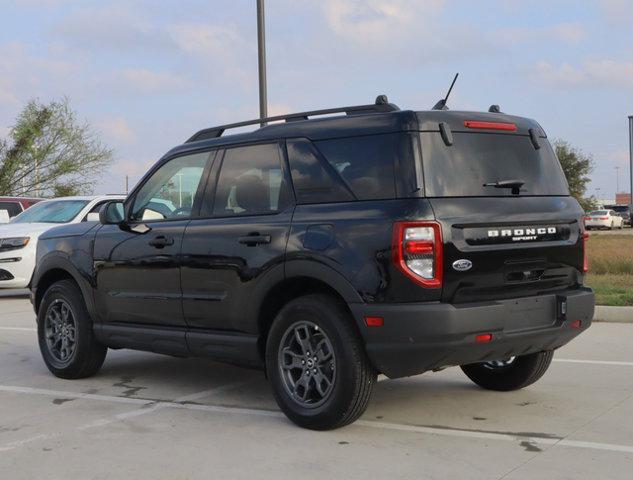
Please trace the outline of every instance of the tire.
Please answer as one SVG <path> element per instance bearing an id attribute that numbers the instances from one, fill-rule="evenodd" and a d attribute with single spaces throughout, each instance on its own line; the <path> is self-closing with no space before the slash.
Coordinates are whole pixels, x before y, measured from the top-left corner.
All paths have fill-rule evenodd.
<path id="1" fill-rule="evenodd" d="M 280 408 L 291 421 L 302 427 L 315 430 L 326 430 L 338 428 L 354 422 L 366 410 L 377 376 L 367 357 L 359 335 L 353 324 L 353 320 L 340 303 L 330 296 L 317 294 L 300 297 L 287 303 L 276 316 L 269 333 L 266 348 L 266 366 L 275 398 Z M 310 361 L 318 362 L 312 371 Z"/>
<path id="2" fill-rule="evenodd" d="M 513 361 L 504 366 L 493 366 L 491 362 L 479 363 L 460 366 L 462 370 L 475 384 L 485 389 L 497 391 L 511 391 L 521 389 L 532 384 L 541 378 L 547 370 L 553 358 L 553 351 L 550 350 L 522 356 L 514 357 Z"/>
<path id="3" fill-rule="evenodd" d="M 77 379 L 91 376 L 98 372 L 105 360 L 107 348 L 95 340 L 92 321 L 87 310 L 83 297 L 77 285 L 72 280 L 62 280 L 52 285 L 45 293 L 38 312 L 38 342 L 43 359 L 47 367 L 55 376 L 66 379 Z"/>
<path id="4" fill-rule="evenodd" d="M 612 221 L 611 224 L 609 228 L 609 230 L 613 230 L 614 228 L 614 224 Z"/>

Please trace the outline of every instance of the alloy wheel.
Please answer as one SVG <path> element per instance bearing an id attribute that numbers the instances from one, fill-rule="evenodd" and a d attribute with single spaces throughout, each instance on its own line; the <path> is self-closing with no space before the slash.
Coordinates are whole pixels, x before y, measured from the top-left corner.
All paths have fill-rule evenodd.
<path id="1" fill-rule="evenodd" d="M 278 366 L 284 386 L 288 394 L 296 403 L 305 408 L 315 408 L 323 404 L 331 395 L 336 379 L 336 360 L 331 341 L 322 329 L 314 323 L 309 321 L 300 321 L 290 326 L 283 335 L 278 352 Z"/>
<path id="2" fill-rule="evenodd" d="M 70 363 L 76 351 L 77 339 L 77 322 L 72 309 L 68 303 L 62 299 L 55 299 L 49 306 L 46 314 L 44 327 L 45 331 L 46 344 L 49 352 L 56 362 L 62 365 L 66 365 Z"/>

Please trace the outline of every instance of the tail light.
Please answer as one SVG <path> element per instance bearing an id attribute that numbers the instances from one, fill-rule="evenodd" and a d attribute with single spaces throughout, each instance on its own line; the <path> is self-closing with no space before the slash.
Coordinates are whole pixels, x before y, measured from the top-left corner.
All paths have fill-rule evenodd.
<path id="1" fill-rule="evenodd" d="M 586 244 L 589 237 L 589 233 L 587 232 L 582 232 L 582 241 L 583 263 L 583 273 L 587 273 L 589 269 L 588 261 Z"/>
<path id="2" fill-rule="evenodd" d="M 394 225 L 393 248 L 393 259 L 396 266 L 402 273 L 420 285 L 427 288 L 441 288 L 443 275 L 443 249 L 440 223 L 427 221 L 425 222 L 398 222 Z"/>
<path id="3" fill-rule="evenodd" d="M 607 220 L 610 218 L 608 217 L 600 217 L 599 220 Z"/>

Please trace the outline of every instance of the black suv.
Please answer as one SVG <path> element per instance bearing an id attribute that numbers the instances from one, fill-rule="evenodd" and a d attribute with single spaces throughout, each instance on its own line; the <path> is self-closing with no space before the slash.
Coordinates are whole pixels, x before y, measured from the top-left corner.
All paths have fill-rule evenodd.
<path id="1" fill-rule="evenodd" d="M 41 351 L 48 368 L 60 378 L 81 378 L 97 373 L 109 348 L 129 348 L 179 356 L 201 356 L 265 369 L 280 408 L 297 424 L 312 429 L 336 428 L 354 421 L 365 411 L 379 372 L 393 379 L 459 365 L 470 379 L 483 388 L 502 391 L 523 388 L 543 376 L 555 351 L 591 325 L 595 295 L 582 283 L 586 268 L 583 211 L 569 193 L 564 175 L 543 130 L 536 121 L 495 112 L 403 111 L 379 97 L 376 104 L 300 113 L 266 119 L 268 124 L 252 132 L 223 136 L 224 130 L 259 123 L 260 119 L 203 130 L 166 154 L 145 176 L 124 203 L 110 202 L 101 209 L 99 224 L 84 223 L 57 228 L 40 237 L 32 293 Z"/>

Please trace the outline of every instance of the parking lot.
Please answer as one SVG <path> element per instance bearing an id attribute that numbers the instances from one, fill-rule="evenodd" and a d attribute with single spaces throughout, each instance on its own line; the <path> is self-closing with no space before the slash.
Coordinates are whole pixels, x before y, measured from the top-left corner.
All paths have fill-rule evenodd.
<path id="1" fill-rule="evenodd" d="M 595 324 L 586 334 L 557 353 L 553 366 L 541 381 L 525 390 L 511 393 L 494 393 L 475 388 L 458 369 L 393 381 L 380 380 L 367 413 L 352 426 L 332 432 L 312 432 L 295 427 L 280 414 L 262 373 L 195 359 L 182 359 L 130 351 L 110 351 L 102 372 L 93 378 L 69 382 L 51 376 L 41 361 L 35 336 L 34 315 L 27 299 L 0 299 L 0 478 L 97 479 L 122 478 L 180 479 L 191 478 L 304 479 L 343 478 L 596 479 L 630 479 L 633 468 L 633 324 Z"/>

